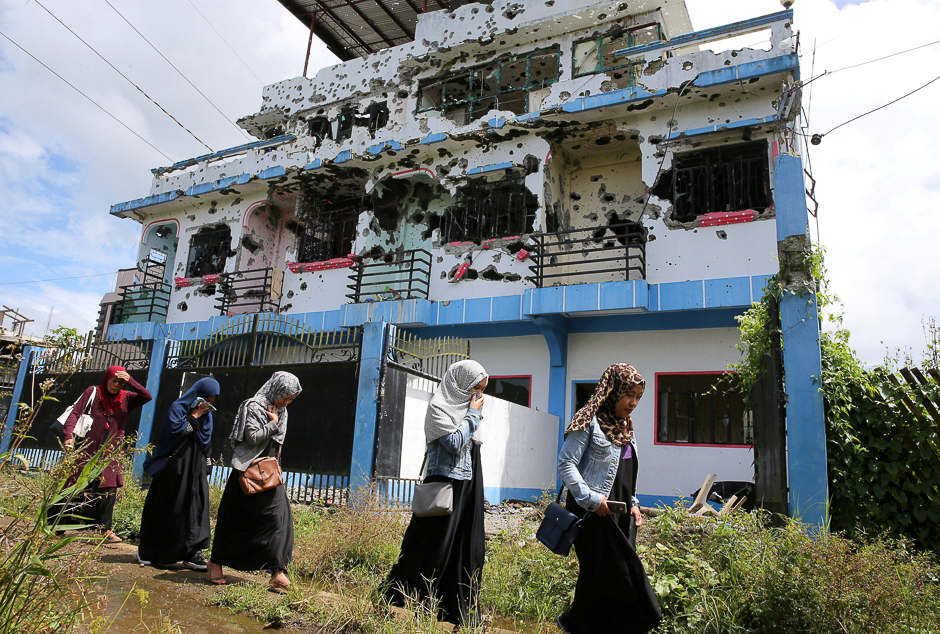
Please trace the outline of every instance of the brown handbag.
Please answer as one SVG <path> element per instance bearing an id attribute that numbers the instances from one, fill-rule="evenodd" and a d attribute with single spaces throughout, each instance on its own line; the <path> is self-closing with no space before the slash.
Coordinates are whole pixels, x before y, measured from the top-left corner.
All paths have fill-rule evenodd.
<path id="1" fill-rule="evenodd" d="M 239 473 L 239 483 L 244 494 L 249 495 L 268 490 L 273 489 L 282 484 L 282 473 L 278 457 L 260 457 L 253 460 L 245 471 Z"/>

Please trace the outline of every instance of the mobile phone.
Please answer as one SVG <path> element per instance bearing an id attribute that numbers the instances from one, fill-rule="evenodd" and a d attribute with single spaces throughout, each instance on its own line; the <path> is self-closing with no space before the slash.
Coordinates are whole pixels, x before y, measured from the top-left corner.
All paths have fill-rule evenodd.
<path id="1" fill-rule="evenodd" d="M 201 406 L 207 406 L 209 412 L 215 412 L 216 408 L 212 404 L 207 402 L 204 398 L 198 397 L 194 403 L 191 409 L 195 409 Z"/>
<path id="2" fill-rule="evenodd" d="M 607 506 L 610 511 L 618 514 L 627 512 L 627 504 L 621 501 L 617 501 L 607 500 Z"/>

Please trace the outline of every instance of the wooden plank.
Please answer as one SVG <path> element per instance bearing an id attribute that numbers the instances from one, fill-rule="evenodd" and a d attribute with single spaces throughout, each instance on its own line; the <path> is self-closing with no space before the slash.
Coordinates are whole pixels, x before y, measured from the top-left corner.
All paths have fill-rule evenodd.
<path id="1" fill-rule="evenodd" d="M 708 474 L 692 505 L 689 510 L 689 512 L 694 514 L 702 508 L 706 504 L 708 496 L 710 493 L 715 480 L 717 478 L 717 474 Z"/>
<path id="2" fill-rule="evenodd" d="M 922 387 L 929 387 L 929 384 L 916 366 L 908 372 L 907 368 L 900 370 L 907 381 L 913 385 L 916 380 L 918 389 L 920 389 L 923 395 Z M 935 422 L 940 426 L 940 412 L 931 400 L 925 396 L 923 404 L 925 408 Z M 940 428 L 935 426 L 935 430 L 940 434 Z"/>
<path id="3" fill-rule="evenodd" d="M 719 513 L 719 518 L 730 514 L 733 512 L 733 508 L 738 499 L 737 495 L 733 495 L 723 506 Z"/>
<path id="4" fill-rule="evenodd" d="M 898 388 L 902 390 L 902 401 L 910 413 L 918 419 L 923 419 L 924 415 L 920 410 L 903 391 L 903 387 L 898 379 L 892 374 L 888 374 L 882 373 L 882 376 Z"/>

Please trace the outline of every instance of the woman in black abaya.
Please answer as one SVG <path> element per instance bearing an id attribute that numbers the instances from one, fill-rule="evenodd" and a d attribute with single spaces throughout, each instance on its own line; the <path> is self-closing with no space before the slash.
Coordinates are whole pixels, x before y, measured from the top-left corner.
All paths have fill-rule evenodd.
<path id="1" fill-rule="evenodd" d="M 427 449 L 427 482 L 450 482 L 453 486 L 453 512 L 449 515 L 434 517 L 412 517 L 403 539 L 399 561 L 391 570 L 385 586 L 385 594 L 394 605 L 404 606 L 406 597 L 438 600 L 438 619 L 456 624 L 475 625 L 479 622 L 478 593 L 484 558 L 484 497 L 478 430 L 482 417 L 480 411 L 485 400 L 482 394 L 488 378 L 484 368 L 476 361 L 466 360 L 451 365 L 430 402 L 425 422 Z"/>
<path id="2" fill-rule="evenodd" d="M 287 407 L 301 392 L 300 381 L 292 374 L 280 371 L 274 373 L 253 397 L 241 403 L 230 438 L 234 444 L 231 473 L 221 498 L 209 567 L 209 581 L 217 585 L 226 584 L 223 566 L 245 571 L 265 570 L 271 574 L 269 585 L 272 591 L 284 592 L 291 586 L 285 570 L 292 557 L 294 539 L 291 508 L 283 484 L 271 489 L 247 495 L 242 491 L 239 476 L 257 457 L 278 457 L 286 435 L 288 415 Z"/>
<path id="3" fill-rule="evenodd" d="M 171 405 L 157 445 L 152 454 L 144 463 L 144 468 L 153 480 L 146 497 L 141 520 L 141 533 L 137 556 L 141 564 L 163 566 L 183 561 L 187 567 L 197 570 L 206 570 L 207 564 L 201 553 L 210 544 L 208 468 L 214 419 L 208 405 L 216 400 L 221 387 L 214 378 L 202 378 Z"/>
<path id="4" fill-rule="evenodd" d="M 655 628 L 662 618 L 656 598 L 635 548 L 636 529 L 643 521 L 635 495 L 638 462 L 631 415 L 643 394 L 646 383 L 634 367 L 627 364 L 614 364 L 605 370 L 588 404 L 577 412 L 565 431 L 565 441 L 558 460 L 558 471 L 568 491 L 566 507 L 583 519 L 574 547 L 579 561 L 579 575 L 571 608 L 557 618 L 558 626 L 567 634 L 644 634 Z M 628 512 L 614 513 L 607 505 L 608 500 L 625 502 Z"/>

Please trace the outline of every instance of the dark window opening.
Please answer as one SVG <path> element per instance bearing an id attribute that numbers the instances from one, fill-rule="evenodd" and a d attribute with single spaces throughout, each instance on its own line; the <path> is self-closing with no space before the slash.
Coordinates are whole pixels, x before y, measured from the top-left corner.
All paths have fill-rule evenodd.
<path id="1" fill-rule="evenodd" d="M 487 383 L 484 393 L 525 407 L 530 407 L 531 376 L 510 376 L 504 377 L 490 376 Z"/>
<path id="2" fill-rule="evenodd" d="M 338 141 L 342 141 L 351 138 L 353 126 L 356 122 L 357 109 L 353 107 L 348 107 L 341 110 L 338 120 L 338 127 L 336 139 Z"/>
<path id="3" fill-rule="evenodd" d="M 656 424 L 657 442 L 673 444 L 728 445 L 750 445 L 752 438 L 752 418 L 739 391 L 730 390 L 722 378 L 723 373 L 691 373 L 687 374 L 656 374 L 657 389 Z"/>
<path id="4" fill-rule="evenodd" d="M 574 408 L 572 415 L 585 406 L 596 389 L 597 382 L 578 382 L 574 384 Z"/>
<path id="5" fill-rule="evenodd" d="M 303 225 L 298 224 L 298 235 L 297 260 L 302 263 L 317 262 L 348 256 L 351 252 L 356 234 L 356 227 L 360 210 L 359 198 L 354 201 L 345 201 L 334 205 L 325 201 L 314 203 L 313 208 L 306 212 L 302 220 Z"/>
<path id="6" fill-rule="evenodd" d="M 224 272 L 226 260 L 232 254 L 231 247 L 231 232 L 229 226 L 225 225 L 204 227 L 191 238 L 187 268 L 187 277 L 201 277 Z"/>
<path id="7" fill-rule="evenodd" d="M 266 140 L 275 138 L 284 135 L 283 127 L 279 126 L 274 126 L 264 130 L 264 137 Z"/>
<path id="8" fill-rule="evenodd" d="M 324 140 L 328 139 L 332 139 L 332 123 L 325 117 L 315 117 L 309 121 L 309 135 L 316 138 L 315 147 L 319 147 Z"/>
<path id="9" fill-rule="evenodd" d="M 657 23 L 648 23 L 623 29 L 604 36 L 594 37 L 576 42 L 573 56 L 575 77 L 595 73 L 627 68 L 627 85 L 635 87 L 644 63 L 643 56 L 630 58 L 617 55 L 618 51 L 663 40 L 661 26 Z"/>
<path id="10" fill-rule="evenodd" d="M 387 126 L 389 115 L 389 110 L 386 102 L 371 104 L 367 111 L 369 132 L 374 139 L 375 132 Z"/>
<path id="11" fill-rule="evenodd" d="M 672 181 L 673 219 L 686 223 L 706 213 L 751 210 L 762 212 L 772 205 L 767 144 L 762 141 L 678 154 L 674 158 Z"/>
<path id="12" fill-rule="evenodd" d="M 469 241 L 509 236 L 531 232 L 538 208 L 538 199 L 528 190 L 522 177 L 492 182 L 481 179 L 471 180 L 467 186 L 458 189 L 455 204 L 445 210 L 441 233 L 442 242 Z"/>
<path id="13" fill-rule="evenodd" d="M 560 72 L 558 46 L 548 50 L 535 51 L 528 54 L 509 57 L 441 79 L 431 80 L 421 83 L 418 112 L 437 112 L 460 125 L 465 125 L 482 117 L 492 110 L 507 110 L 520 115 L 540 107 L 543 95 L 534 93 L 558 81 Z"/>

